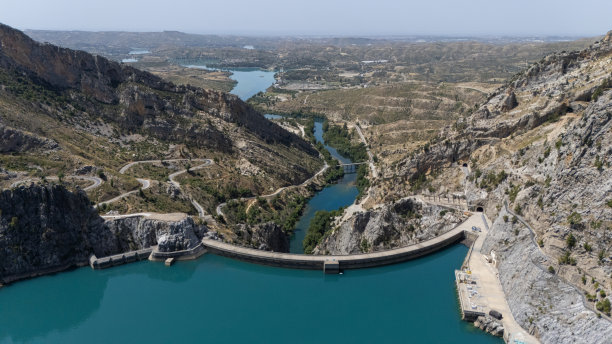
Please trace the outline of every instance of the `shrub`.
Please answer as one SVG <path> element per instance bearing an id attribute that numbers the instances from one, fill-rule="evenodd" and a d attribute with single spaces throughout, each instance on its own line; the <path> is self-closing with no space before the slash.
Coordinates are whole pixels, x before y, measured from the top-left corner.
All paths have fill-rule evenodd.
<path id="1" fill-rule="evenodd" d="M 515 208 L 514 210 L 516 214 L 521 215 L 522 215 L 522 206 L 521 208 L 520 204 L 516 204 Z"/>
<path id="2" fill-rule="evenodd" d="M 520 186 L 516 185 L 518 186 L 512 186 L 510 190 L 508 192 L 509 197 L 511 202 L 514 202 L 520 190 Z"/>
<path id="3" fill-rule="evenodd" d="M 565 254 L 558 259 L 560 265 L 561 264 L 572 265 L 576 265 L 577 262 L 576 261 L 573 257 L 571 257 L 569 252 L 565 252 Z"/>
<path id="4" fill-rule="evenodd" d="M 584 246 L 584 248 L 587 252 L 591 252 L 592 250 L 592 248 L 590 244 L 588 243 L 584 243 L 583 248 Z"/>
<path id="5" fill-rule="evenodd" d="M 598 171 L 603 171 L 603 160 L 598 157 L 600 156 L 596 156 L 595 163 L 594 161 L 594 166 L 596 167 Z"/>
<path id="6" fill-rule="evenodd" d="M 543 239 L 539 239 L 538 244 L 539 247 L 543 247 L 544 245 Z"/>
<path id="7" fill-rule="evenodd" d="M 508 222 L 508 218 L 509 219 L 507 215 L 504 215 L 503 218 L 504 222 Z"/>
<path id="8" fill-rule="evenodd" d="M 574 248 L 576 243 L 576 239 L 571 232 L 566 238 L 566 244 L 568 248 L 572 249 Z"/>
<path id="9" fill-rule="evenodd" d="M 537 204 L 540 209 L 543 210 L 544 205 L 543 200 L 544 199 L 540 196 L 538 199 Z"/>
<path id="10" fill-rule="evenodd" d="M 586 276 L 583 274 L 581 278 L 583 285 L 586 285 L 586 280 L 587 282 Z"/>
<path id="11" fill-rule="evenodd" d="M 555 269 L 551 266 L 548 267 L 548 272 L 552 274 L 556 273 L 555 272 Z"/>
<path id="12" fill-rule="evenodd" d="M 570 224 L 571 225 L 575 225 L 579 224 L 582 220 L 581 216 L 580 214 L 576 212 L 572 212 L 567 218 L 567 219 Z"/>
<path id="13" fill-rule="evenodd" d="M 611 309 L 611 304 L 609 299 L 607 298 L 602 301 L 597 302 L 596 306 L 597 310 L 598 310 L 608 315 L 610 315 Z"/>

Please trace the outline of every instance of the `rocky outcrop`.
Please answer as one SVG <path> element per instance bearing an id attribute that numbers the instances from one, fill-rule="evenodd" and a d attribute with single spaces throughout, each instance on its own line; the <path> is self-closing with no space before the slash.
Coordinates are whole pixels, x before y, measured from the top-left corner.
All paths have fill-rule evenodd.
<path id="1" fill-rule="evenodd" d="M 207 227 L 203 225 L 199 225 L 195 224 L 192 218 L 184 216 L 179 220 L 170 219 L 168 220 L 163 219 L 163 214 L 153 218 L 139 216 L 109 220 L 105 222 L 105 227 L 111 231 L 116 239 L 114 243 L 114 250 L 121 252 L 131 251 L 158 245 L 159 252 L 169 252 L 190 249 L 198 245 L 201 239 L 207 233 Z"/>
<path id="2" fill-rule="evenodd" d="M 431 239 L 449 231 L 464 219 L 463 214 L 443 207 L 427 204 L 415 198 L 406 198 L 389 205 L 385 205 L 378 209 L 357 213 L 339 226 L 315 248 L 314 254 L 352 254 L 379 251 L 406 246 Z"/>
<path id="3" fill-rule="evenodd" d="M 509 92 L 506 96 L 502 102 L 501 109 L 501 111 L 506 112 L 511 110 L 518 106 L 518 102 L 516 96 L 516 95 L 513 91 L 509 91 Z"/>
<path id="4" fill-rule="evenodd" d="M 35 149 L 48 150 L 58 149 L 59 145 L 55 141 L 45 138 L 13 128 L 8 127 L 0 123 L 0 153 L 21 153 Z"/>
<path id="5" fill-rule="evenodd" d="M 238 235 L 237 243 L 243 246 L 250 247 L 262 250 L 278 252 L 289 252 L 289 235 L 282 230 L 282 227 L 273 222 L 264 223 L 252 226 L 244 224 L 240 224 L 235 227 Z"/>
<path id="6" fill-rule="evenodd" d="M 495 319 L 488 315 L 483 316 L 479 316 L 474 323 L 474 325 L 482 330 L 495 336 L 502 337 L 504 332 L 504 328 L 502 324 Z"/>
<path id="7" fill-rule="evenodd" d="M 253 244 L 259 249 L 262 250 L 278 252 L 289 252 L 289 236 L 284 232 L 280 226 L 273 222 L 269 222 L 256 226 L 253 232 L 252 239 Z"/>
<path id="8" fill-rule="evenodd" d="M 0 283 L 5 283 L 20 279 L 38 275 L 42 273 L 62 270 L 72 266 L 86 265 L 91 254 L 102 257 L 150 247 L 159 243 L 160 251 L 182 250 L 195 247 L 207 231 L 206 226 L 195 224 L 191 218 L 184 216 L 178 219 L 131 217 L 105 221 L 99 216 L 84 192 L 73 193 L 58 185 L 50 186 L 33 185 L 0 192 Z"/>

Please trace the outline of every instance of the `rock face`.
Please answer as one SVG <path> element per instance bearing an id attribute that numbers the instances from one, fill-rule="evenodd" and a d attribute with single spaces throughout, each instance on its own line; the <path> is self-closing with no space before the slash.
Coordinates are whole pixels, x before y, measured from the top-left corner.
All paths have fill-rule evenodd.
<path id="1" fill-rule="evenodd" d="M 267 251 L 282 252 L 286 253 L 289 252 L 289 235 L 283 231 L 280 226 L 273 222 L 269 222 L 252 226 L 242 224 L 235 226 L 239 237 L 238 241 L 241 245 Z"/>
<path id="2" fill-rule="evenodd" d="M 479 316 L 474 323 L 474 325 L 482 330 L 495 336 L 502 337 L 504 332 L 504 326 L 495 319 L 488 315 L 484 316 Z"/>
<path id="3" fill-rule="evenodd" d="M 314 252 L 316 254 L 352 254 L 385 250 L 406 246 L 427 240 L 448 232 L 464 219 L 462 214 L 442 207 L 427 204 L 415 198 L 406 198 L 389 205 L 384 206 L 378 209 L 357 213 L 343 223 L 318 245 Z"/>
<path id="4" fill-rule="evenodd" d="M 175 221 L 167 221 L 159 219 L 152 219 L 145 217 L 129 217 L 112 220 L 105 221 L 105 227 L 109 229 L 117 239 L 115 242 L 115 250 L 122 252 L 136 250 L 152 246 L 157 244 L 159 252 L 169 252 L 190 249 L 198 245 L 207 231 L 206 225 L 196 225 L 190 217 L 185 217 L 181 220 Z"/>
<path id="5" fill-rule="evenodd" d="M 256 226 L 253 232 L 252 240 L 258 249 L 277 252 L 289 252 L 289 236 L 284 232 L 280 226 L 272 222 L 270 222 Z"/>
<path id="6" fill-rule="evenodd" d="M 12 190 L 4 190 L 0 195 L 0 208 L 2 212 L 0 220 L 0 277 L 30 273 L 39 270 L 86 262 L 91 253 L 102 256 L 114 253 L 108 245 L 96 245 L 96 243 L 110 243 L 114 239 L 110 230 L 104 230 L 104 222 L 97 214 L 84 193 L 74 194 L 59 186 L 45 187 L 33 186 L 28 188 L 22 187 Z"/>
<path id="7" fill-rule="evenodd" d="M 502 217 L 507 214 L 503 210 L 494 222 L 482 248 L 483 252 L 494 250 L 498 258 L 499 277 L 512 313 L 521 326 L 536 336 L 544 343 L 609 343 L 612 336 L 612 327 L 607 320 L 600 318 L 584 306 L 584 298 L 581 292 L 574 287 L 564 282 L 548 271 L 548 267 L 556 263 L 538 249 L 528 229 L 519 223 L 505 222 Z"/>
<path id="8" fill-rule="evenodd" d="M 511 110 L 518 106 L 518 102 L 515 93 L 512 91 L 510 91 L 502 102 L 501 111 L 502 111 L 506 112 Z"/>
<path id="9" fill-rule="evenodd" d="M 124 218 L 105 222 L 96 212 L 84 192 L 73 193 L 60 186 L 47 186 L 34 185 L 0 192 L 0 283 L 37 275 L 46 271 L 62 270 L 71 266 L 86 264 L 91 254 L 102 257 L 148 247 L 160 243 L 160 250 L 186 249 L 196 246 L 207 230 L 206 226 L 194 224 L 191 218 L 186 217 L 179 221 L 168 221 L 138 217 Z"/>

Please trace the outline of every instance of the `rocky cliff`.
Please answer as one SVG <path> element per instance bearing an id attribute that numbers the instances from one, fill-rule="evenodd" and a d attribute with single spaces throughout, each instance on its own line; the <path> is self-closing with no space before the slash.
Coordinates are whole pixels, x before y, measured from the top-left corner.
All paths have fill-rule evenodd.
<path id="1" fill-rule="evenodd" d="M 262 250 L 287 253 L 289 250 L 289 244 L 290 238 L 288 234 L 284 232 L 281 226 L 273 222 L 266 222 L 266 223 L 254 225 L 253 226 L 244 224 L 237 225 L 236 228 L 238 235 L 236 243 L 244 246 Z"/>
<path id="2" fill-rule="evenodd" d="M 0 283 L 6 283 L 15 280 L 86 264 L 91 254 L 102 257 L 148 247 L 158 244 L 166 251 L 188 249 L 196 246 L 207 231 L 206 226 L 195 224 L 192 219 L 183 215 L 178 218 L 150 217 L 152 218 L 134 217 L 105 221 L 97 214 L 84 192 L 71 193 L 62 186 L 39 186 L 34 185 L 0 192 Z"/>
<path id="3" fill-rule="evenodd" d="M 609 343 L 612 338 L 612 327 L 609 321 L 598 317 L 595 313 L 586 308 L 584 296 L 577 288 L 559 279 L 547 267 L 556 265 L 556 261 L 545 255 L 538 247 L 529 230 L 519 222 L 514 224 L 510 221 L 504 221 L 503 217 L 511 215 L 503 210 L 496 219 L 482 249 L 484 253 L 494 251 L 499 262 L 498 267 L 500 280 L 509 305 L 514 317 L 520 325 L 545 343 Z"/>
<path id="4" fill-rule="evenodd" d="M 373 210 L 357 213 L 331 232 L 314 250 L 314 254 L 354 254 L 386 250 L 406 246 L 428 240 L 445 233 L 452 229 L 465 218 L 464 214 L 442 207 L 428 204 L 416 198 L 406 198 Z"/>

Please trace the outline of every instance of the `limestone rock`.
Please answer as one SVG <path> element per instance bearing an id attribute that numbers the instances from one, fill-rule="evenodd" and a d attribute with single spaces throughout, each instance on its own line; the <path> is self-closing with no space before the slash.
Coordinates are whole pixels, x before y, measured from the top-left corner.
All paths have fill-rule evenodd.
<path id="1" fill-rule="evenodd" d="M 161 238 L 160 250 L 177 250 L 195 247 L 208 230 L 205 225 L 198 225 L 189 217 L 185 217 L 180 220 L 169 220 L 141 217 L 129 217 L 106 221 L 100 217 L 83 191 L 72 193 L 60 185 L 33 185 L 26 187 L 21 187 L 11 190 L 3 190 L 0 195 L 0 282 L 36 275 L 47 270 L 59 269 L 86 264 L 91 254 L 102 257 L 145 248 L 158 244 Z"/>
<path id="2" fill-rule="evenodd" d="M 495 336 L 502 337 L 504 332 L 504 326 L 495 319 L 488 315 L 483 316 L 479 316 L 474 323 L 474 325 L 482 330 Z"/>
<path id="3" fill-rule="evenodd" d="M 449 211 L 445 208 L 424 203 L 418 199 L 409 197 L 374 210 L 354 214 L 351 218 L 344 222 L 315 248 L 314 254 L 351 254 L 377 251 L 406 246 L 433 238 L 449 231 L 464 219 L 462 213 Z"/>
<path id="4" fill-rule="evenodd" d="M 511 110 L 518 106 L 518 101 L 517 101 L 515 93 L 512 91 L 510 91 L 502 102 L 501 109 L 501 111 L 506 112 Z"/>
<path id="5" fill-rule="evenodd" d="M 278 252 L 289 252 L 289 236 L 284 232 L 280 226 L 273 222 L 267 222 L 267 223 L 251 226 L 244 224 L 240 224 L 235 227 L 239 237 L 238 241 L 243 245 L 262 250 Z"/>

